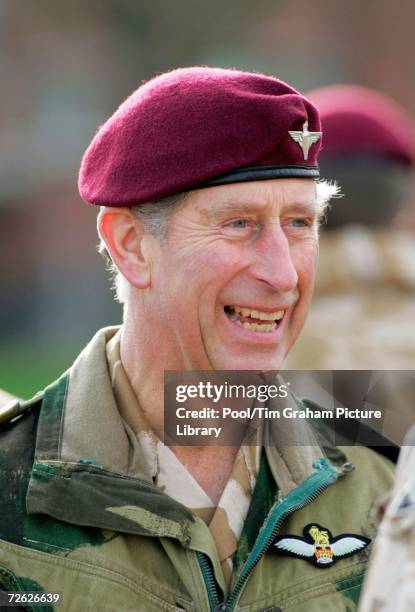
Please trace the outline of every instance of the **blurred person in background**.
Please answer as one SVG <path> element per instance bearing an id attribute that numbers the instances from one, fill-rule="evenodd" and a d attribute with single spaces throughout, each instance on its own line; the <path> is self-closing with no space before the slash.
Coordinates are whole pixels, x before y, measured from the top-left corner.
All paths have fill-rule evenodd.
<path id="1" fill-rule="evenodd" d="M 331 369 L 415 369 L 415 239 L 410 221 L 415 218 L 414 183 L 414 123 L 411 117 L 391 99 L 367 88 L 341 85 L 318 89 L 308 94 L 320 110 L 324 135 L 324 147 L 319 159 L 324 176 L 337 178 L 345 197 L 336 201 L 328 214 L 327 225 L 320 242 L 320 259 L 315 298 L 303 334 L 289 358 L 292 366 Z M 386 506 L 374 548 L 359 608 L 359 612 L 412 612 L 415 608 L 415 447 L 415 428 L 406 437 L 399 460 L 395 486 Z M 392 376 L 384 385 L 382 396 L 391 395 L 393 421 L 388 422 L 388 432 L 394 439 L 402 439 L 404 422 L 414 422 L 413 385 L 394 384 Z M 353 390 L 342 388 L 343 395 L 351 397 Z M 412 213 L 407 205 L 413 203 Z"/>
<path id="2" fill-rule="evenodd" d="M 100 129 L 83 157 L 79 180 L 80 194 L 87 203 L 99 206 L 98 227 L 103 247 L 114 265 L 118 298 L 125 306 L 122 326 L 100 329 L 67 373 L 27 403 L 16 403 L 1 431 L 0 584 L 4 590 L 33 590 L 62 593 L 64 609 L 227 611 L 239 609 L 308 611 L 356 609 L 369 547 L 378 527 L 369 514 L 374 501 L 392 485 L 392 465 L 383 455 L 361 446 L 337 447 L 303 419 L 289 421 L 281 443 L 276 437 L 282 426 L 276 419 L 265 422 L 249 446 L 169 446 L 164 445 L 163 380 L 165 370 L 279 370 L 302 328 L 311 300 L 317 256 L 319 219 L 336 188 L 319 179 L 317 159 L 321 138 L 319 112 L 304 96 L 282 81 L 259 74 L 208 68 L 187 68 L 160 75 L 135 91 Z M 288 445 L 288 431 L 302 433 L 303 444 Z M 290 400 L 303 409 L 305 404 L 290 394 Z"/>
<path id="3" fill-rule="evenodd" d="M 415 608 L 415 427 L 413 427 L 406 437 L 399 456 L 395 485 L 387 501 L 383 503 L 379 509 L 380 513 L 384 513 L 375 544 L 364 586 L 359 612 L 413 612 Z"/>
<path id="4" fill-rule="evenodd" d="M 324 135 L 320 164 L 323 176 L 336 179 L 344 196 L 335 201 L 327 215 L 327 226 L 322 233 L 315 296 L 308 319 L 300 339 L 288 359 L 286 368 L 339 370 L 378 369 L 415 369 L 414 324 L 415 320 L 415 237 L 411 232 L 393 227 L 394 220 L 412 194 L 414 173 L 415 141 L 414 121 L 398 104 L 384 95 L 365 87 L 350 85 L 333 85 L 310 91 L 308 95 L 320 110 Z"/>

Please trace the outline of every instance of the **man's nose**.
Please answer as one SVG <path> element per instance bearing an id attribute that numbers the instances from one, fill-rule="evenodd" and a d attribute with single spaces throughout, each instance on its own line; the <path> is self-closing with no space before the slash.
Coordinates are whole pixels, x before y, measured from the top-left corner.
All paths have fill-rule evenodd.
<path id="1" fill-rule="evenodd" d="M 261 236 L 256 243 L 256 260 L 251 268 L 251 272 L 256 279 L 266 283 L 275 290 L 281 293 L 287 293 L 294 290 L 297 286 L 298 280 L 298 275 L 293 262 L 290 245 L 286 235 L 280 225 L 277 223 L 269 227 L 264 229 Z"/>

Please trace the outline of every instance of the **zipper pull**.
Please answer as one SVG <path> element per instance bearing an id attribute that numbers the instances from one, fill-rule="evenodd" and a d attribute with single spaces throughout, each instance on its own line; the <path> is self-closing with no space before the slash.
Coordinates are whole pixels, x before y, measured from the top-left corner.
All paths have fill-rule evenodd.
<path id="1" fill-rule="evenodd" d="M 340 469 L 341 469 L 342 473 L 345 474 L 354 470 L 355 470 L 355 466 L 351 463 L 349 462 L 347 462 L 343 464 Z"/>
<path id="2" fill-rule="evenodd" d="M 318 470 L 320 470 L 327 469 L 329 466 L 330 468 L 330 462 L 326 457 L 322 457 L 313 461 L 313 467 Z"/>
<path id="3" fill-rule="evenodd" d="M 318 459 L 313 462 L 313 467 L 318 470 L 323 470 L 329 467 L 333 467 L 329 459 L 323 457 Z M 350 462 L 346 462 L 339 466 L 340 467 L 335 467 L 336 471 L 341 475 L 348 473 L 354 470 L 355 466 Z"/>

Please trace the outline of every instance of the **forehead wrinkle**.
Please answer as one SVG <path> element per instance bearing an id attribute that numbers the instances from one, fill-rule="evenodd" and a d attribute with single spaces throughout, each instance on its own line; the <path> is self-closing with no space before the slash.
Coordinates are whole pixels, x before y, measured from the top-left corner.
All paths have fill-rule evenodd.
<path id="1" fill-rule="evenodd" d="M 210 220 L 221 214 L 226 213 L 241 212 L 239 213 L 256 212 L 262 212 L 271 207 L 271 203 L 261 200 L 250 200 L 247 198 L 229 197 L 218 202 L 205 205 L 199 208 L 199 211 L 203 218 Z"/>
<path id="2" fill-rule="evenodd" d="M 284 210 L 287 212 L 299 211 L 302 212 L 318 213 L 318 204 L 316 199 L 312 200 L 298 201 L 287 202 L 284 206 Z"/>
<path id="3" fill-rule="evenodd" d="M 299 193 L 297 184 L 287 179 L 278 184 L 279 189 L 275 189 L 275 181 L 265 181 L 227 186 L 208 188 L 198 192 L 194 192 L 188 202 L 195 213 L 199 215 L 201 219 L 210 221 L 222 213 L 245 212 L 265 212 L 270 211 L 274 212 L 276 208 L 281 211 L 295 202 L 303 212 L 305 205 L 310 208 L 315 206 L 314 200 L 316 193 L 315 184 L 313 189 L 314 199 L 312 194 Z M 300 180 L 303 185 L 305 180 Z"/>

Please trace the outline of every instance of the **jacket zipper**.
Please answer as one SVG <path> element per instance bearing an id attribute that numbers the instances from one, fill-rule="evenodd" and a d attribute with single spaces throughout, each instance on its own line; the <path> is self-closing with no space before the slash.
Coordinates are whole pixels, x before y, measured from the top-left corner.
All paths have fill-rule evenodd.
<path id="1" fill-rule="evenodd" d="M 313 474 L 293 491 L 283 500 L 274 505 L 270 512 L 268 519 L 265 523 L 234 587 L 227 600 L 221 603 L 213 572 L 205 554 L 198 552 L 198 557 L 209 599 L 210 612 L 217 610 L 225 612 L 232 612 L 241 591 L 249 576 L 258 562 L 270 547 L 283 521 L 289 514 L 302 508 L 315 499 L 330 485 L 338 479 L 338 472 L 332 467 L 327 459 L 323 458 L 314 464 L 318 471 Z M 273 525 L 270 532 L 266 533 L 270 524 Z M 306 494 L 302 493 L 306 488 Z M 296 499 L 301 496 L 301 500 Z M 290 501 L 293 496 L 294 500 Z"/>
<path id="2" fill-rule="evenodd" d="M 210 562 L 205 554 L 197 551 L 197 556 L 202 573 L 206 588 L 208 596 L 209 604 L 210 611 L 214 611 L 215 609 L 220 603 L 219 595 L 214 574 L 211 568 Z"/>

